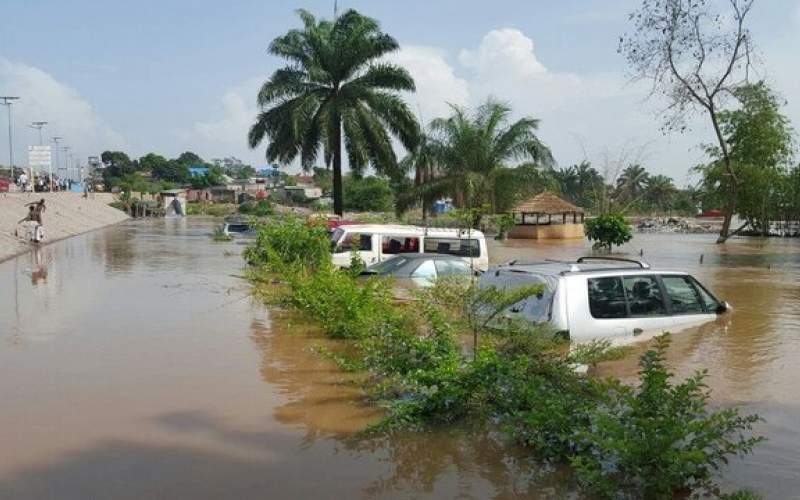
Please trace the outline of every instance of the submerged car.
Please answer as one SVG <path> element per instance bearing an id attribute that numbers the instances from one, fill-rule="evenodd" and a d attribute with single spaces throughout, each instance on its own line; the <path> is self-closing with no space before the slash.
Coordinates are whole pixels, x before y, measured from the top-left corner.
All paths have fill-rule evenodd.
<path id="1" fill-rule="evenodd" d="M 437 278 L 448 276 L 461 276 L 470 277 L 480 272 L 463 259 L 456 256 L 441 254 L 418 253 L 416 254 L 406 254 L 398 255 L 377 264 L 367 267 L 361 274 L 366 276 L 373 275 L 390 277 L 409 282 L 414 285 L 423 287 L 432 285 Z"/>
<path id="2" fill-rule="evenodd" d="M 251 238 L 256 236 L 256 230 L 248 220 L 238 219 L 225 220 L 223 227 L 223 233 L 227 236 L 249 237 Z"/>
<path id="3" fill-rule="evenodd" d="M 675 331 L 711 321 L 731 308 L 727 303 L 717 299 L 709 290 L 686 272 L 653 270 L 646 263 L 630 259 L 606 257 L 583 257 L 574 262 L 550 261 L 523 263 L 515 261 L 492 268 L 482 276 L 479 285 L 509 289 L 537 284 L 544 286 L 542 292 L 514 305 L 505 312 L 507 316 L 537 323 L 549 323 L 559 332 L 576 342 L 604 339 L 624 342 L 641 335 L 656 335 L 668 331 Z"/>

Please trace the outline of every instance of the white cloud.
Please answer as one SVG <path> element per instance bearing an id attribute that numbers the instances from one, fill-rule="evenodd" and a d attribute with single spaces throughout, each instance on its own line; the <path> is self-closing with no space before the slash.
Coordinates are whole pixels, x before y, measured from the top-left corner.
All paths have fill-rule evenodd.
<path id="1" fill-rule="evenodd" d="M 105 149 L 123 149 L 127 146 L 124 138 L 103 122 L 88 102 L 82 98 L 76 90 L 60 82 L 48 73 L 40 69 L 0 57 L 0 87 L 4 94 L 22 97 L 13 106 L 14 162 L 19 165 L 27 163 L 27 145 L 38 144 L 38 133 L 26 126 L 33 121 L 49 121 L 45 129 L 45 141 L 50 136 L 64 136 L 64 144 L 70 146 L 76 159 L 85 159 L 86 156 L 97 155 Z M 0 144 L 0 162 L 7 163 L 8 148 L 7 142 L 3 140 Z M 0 122 L 5 130 L 5 112 Z"/>
<path id="2" fill-rule="evenodd" d="M 468 80 L 472 106 L 490 96 L 509 102 L 516 115 L 529 115 L 541 119 L 540 135 L 551 147 L 557 160 L 563 165 L 580 161 L 587 155 L 593 160 L 609 151 L 636 149 L 647 143 L 653 170 L 671 175 L 679 181 L 685 179 L 687 151 L 697 138 L 676 137 L 664 138 L 660 132 L 658 120 L 652 114 L 652 105 L 642 106 L 647 90 L 641 86 L 626 84 L 621 74 L 612 72 L 598 73 L 561 72 L 551 71 L 535 52 L 534 41 L 518 29 L 504 28 L 490 31 L 482 39 L 477 48 L 460 50 L 459 61 L 470 74 Z"/>
<path id="3" fill-rule="evenodd" d="M 533 41 L 517 29 L 505 28 L 491 31 L 484 36 L 477 50 L 471 51 L 463 48 L 459 55 L 459 60 L 463 66 L 476 69 L 480 76 L 500 77 L 510 74 L 514 78 L 527 78 L 539 76 L 547 72 L 546 68 L 536 58 Z"/>
<path id="4" fill-rule="evenodd" d="M 454 70 L 446 61 L 444 51 L 435 48 L 418 46 L 405 46 L 400 50 L 387 56 L 388 60 L 407 69 L 414 79 L 416 86 L 416 93 L 405 97 L 412 107 L 418 105 L 425 121 L 437 116 L 446 115 L 449 111 L 448 104 L 466 106 L 469 101 L 469 90 L 467 81 L 456 76 Z"/>
<path id="5" fill-rule="evenodd" d="M 232 155 L 255 165 L 264 164 L 263 147 L 251 151 L 247 143 L 247 136 L 250 126 L 254 123 L 258 110 L 255 99 L 263 79 L 258 77 L 249 79 L 237 86 L 230 89 L 222 96 L 220 104 L 221 110 L 221 117 L 196 123 L 188 130 L 182 130 L 177 133 L 178 137 L 184 142 L 184 149 L 194 151 L 204 158 L 218 158 Z"/>

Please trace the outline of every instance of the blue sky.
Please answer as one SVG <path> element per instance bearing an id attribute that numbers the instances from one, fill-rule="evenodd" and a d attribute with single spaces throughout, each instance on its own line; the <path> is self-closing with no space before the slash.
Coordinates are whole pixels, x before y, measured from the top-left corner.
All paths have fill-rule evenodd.
<path id="1" fill-rule="evenodd" d="M 5 0 L 0 28 L 0 94 L 17 93 L 24 98 L 15 109 L 15 153 L 21 156 L 35 134 L 22 126 L 32 120 L 51 120 L 50 133 L 64 135 L 81 158 L 108 148 L 122 148 L 137 156 L 154 151 L 170 156 L 191 148 L 206 157 L 234 155 L 257 164 L 263 151 L 248 151 L 243 137 L 255 111 L 255 89 L 281 62 L 266 54 L 267 43 L 298 23 L 294 10 L 302 7 L 322 16 L 331 16 L 334 1 L 162 1 L 142 0 L 135 2 Z M 419 94 L 408 98 L 426 120 L 446 111 L 445 101 L 472 106 L 490 94 L 511 102 L 517 112 L 542 118 L 541 136 L 551 145 L 560 164 L 566 165 L 587 157 L 600 166 L 641 159 L 648 167 L 684 183 L 687 169 L 703 158 L 695 146 L 709 137 L 701 121 L 689 134 L 663 137 L 658 128 L 658 102 L 644 102 L 642 88 L 627 83 L 623 59 L 615 52 L 618 36 L 627 29 L 627 14 L 640 2 L 636 0 L 492 1 L 463 0 L 339 1 L 340 9 L 355 8 L 380 20 L 384 29 L 399 40 L 404 49 L 393 57 L 408 67 L 418 80 Z M 800 71 L 795 67 L 800 44 L 800 0 L 757 0 L 751 24 L 762 61 L 761 72 L 789 101 L 787 112 L 794 122 L 800 122 Z M 0 140 L 0 161 L 7 161 L 7 144 Z M 1 117 L 0 129 L 5 137 L 6 118 Z"/>

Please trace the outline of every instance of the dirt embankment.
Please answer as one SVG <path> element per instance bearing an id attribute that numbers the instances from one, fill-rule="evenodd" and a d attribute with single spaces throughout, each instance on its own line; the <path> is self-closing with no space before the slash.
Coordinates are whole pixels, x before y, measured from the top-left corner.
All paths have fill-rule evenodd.
<path id="1" fill-rule="evenodd" d="M 43 215 L 44 244 L 120 222 L 129 218 L 125 213 L 108 205 L 113 199 L 112 194 L 96 193 L 84 199 L 82 194 L 76 193 L 56 192 L 58 193 L 0 193 L 0 262 L 25 251 L 31 246 L 25 239 L 27 233 L 24 225 L 18 225 L 18 221 L 26 216 L 28 209 L 25 204 L 45 198 L 46 210 Z"/>

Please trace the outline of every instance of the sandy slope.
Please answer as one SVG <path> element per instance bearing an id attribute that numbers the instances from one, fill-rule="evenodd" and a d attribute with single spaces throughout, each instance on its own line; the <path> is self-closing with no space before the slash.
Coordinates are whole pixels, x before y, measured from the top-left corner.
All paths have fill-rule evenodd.
<path id="1" fill-rule="evenodd" d="M 46 210 L 43 215 L 45 243 L 75 235 L 101 227 L 117 223 L 129 218 L 126 214 L 108 205 L 113 199 L 112 195 L 103 193 L 92 194 L 88 199 L 84 199 L 81 193 L 0 193 L 0 261 L 4 260 L 24 251 L 28 248 L 28 243 L 23 239 L 26 233 L 23 227 L 16 224 L 27 214 L 26 204 L 44 198 L 46 202 Z M 15 229 L 19 229 L 19 236 L 15 236 Z"/>

